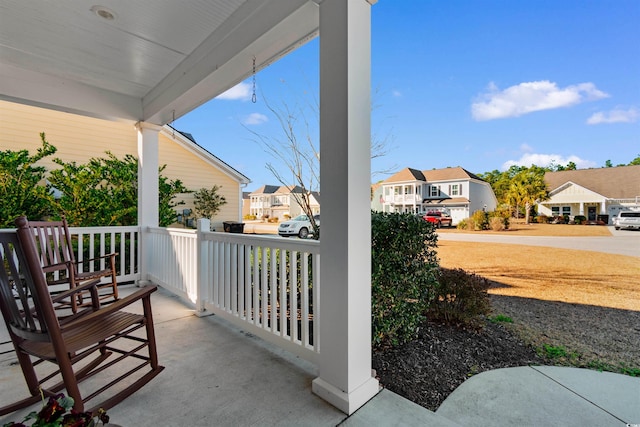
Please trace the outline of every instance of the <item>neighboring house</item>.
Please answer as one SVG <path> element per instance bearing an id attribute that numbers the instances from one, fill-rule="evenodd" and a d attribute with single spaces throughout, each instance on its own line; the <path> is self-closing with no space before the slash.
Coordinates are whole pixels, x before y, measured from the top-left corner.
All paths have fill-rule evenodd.
<path id="1" fill-rule="evenodd" d="M 610 225 L 613 217 L 617 215 L 621 210 L 640 210 L 640 165 L 632 165 L 607 168 L 572 170 L 546 173 L 544 178 L 550 192 L 550 199 L 538 204 L 538 213 L 550 216 L 568 215 L 572 218 L 577 215 L 583 215 L 589 220 L 601 219 Z"/>
<path id="2" fill-rule="evenodd" d="M 250 192 L 244 191 L 243 190 L 242 197 L 242 218 L 244 218 L 249 215 L 250 215 Z"/>
<path id="3" fill-rule="evenodd" d="M 58 149 L 55 154 L 38 162 L 49 170 L 59 168 L 52 162 L 53 158 L 59 158 L 66 162 L 87 163 L 91 158 L 106 157 L 105 151 L 109 151 L 119 158 L 123 158 L 125 154 L 131 154 L 138 158 L 138 147 L 137 132 L 133 123 L 108 121 L 15 103 L 0 101 L 0 151 L 28 149 L 33 155 L 42 144 L 38 133 L 45 132 L 47 141 Z M 187 189 L 195 190 L 220 186 L 220 194 L 224 196 L 227 202 L 212 220 L 215 230 L 222 230 L 222 221 L 237 221 L 241 220 L 242 200 L 242 188 L 250 182 L 248 178 L 197 144 L 190 134 L 177 131 L 165 124 L 159 134 L 159 165 L 167 165 L 162 174 L 171 179 L 180 179 Z M 181 213 L 184 209 L 193 209 L 193 194 L 179 194 L 176 200 L 182 200 L 186 203 L 175 208 Z"/>
<path id="4" fill-rule="evenodd" d="M 276 218 L 281 221 L 285 219 L 285 214 L 292 218 L 303 213 L 302 208 L 300 207 L 292 193 L 296 193 L 301 194 L 303 190 L 300 186 L 284 186 L 265 185 L 250 193 L 249 213 L 259 218 L 265 217 Z M 318 214 L 320 210 L 319 192 L 311 192 L 311 206 L 314 214 Z"/>
<path id="5" fill-rule="evenodd" d="M 494 192 L 489 184 L 474 174 L 469 172 L 461 167 L 444 168 L 422 171 L 410 168 L 405 168 L 382 182 L 380 187 L 374 194 L 375 204 L 372 200 L 372 210 L 376 205 L 381 206 L 383 212 L 395 212 L 418 213 L 432 211 L 446 211 L 451 215 L 454 225 L 464 219 L 469 217 L 476 211 L 480 210 L 491 211 L 496 209 L 497 201 Z"/>

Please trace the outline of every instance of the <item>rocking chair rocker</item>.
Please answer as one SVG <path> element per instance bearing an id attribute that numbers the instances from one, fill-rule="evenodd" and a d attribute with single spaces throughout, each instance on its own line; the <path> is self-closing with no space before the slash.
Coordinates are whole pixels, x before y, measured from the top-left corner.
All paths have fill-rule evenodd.
<path id="1" fill-rule="evenodd" d="M 51 297 L 37 251 L 33 233 L 25 217 L 16 219 L 17 232 L 0 233 L 0 257 L 4 264 L 0 271 L 0 307 L 30 394 L 27 398 L 0 408 L 1 416 L 38 402 L 41 398 L 41 391 L 46 396 L 53 396 L 63 388 L 74 400 L 74 410 L 95 412 L 99 409 L 109 409 L 142 387 L 164 369 L 158 364 L 150 297 L 157 287 L 145 287 L 128 296 L 101 308 L 97 290 L 98 278 L 81 284 Z M 90 291 L 92 305 L 62 320 L 55 315 L 54 304 L 66 298 L 74 298 L 77 292 Z M 52 374 L 39 376 L 33 366 L 49 361 L 58 368 Z M 122 309 L 139 300 L 142 304 L 144 314 L 133 314 Z M 85 394 L 85 383 L 81 392 L 79 383 L 91 377 L 91 393 Z M 87 401 L 106 395 L 106 400 L 88 407 Z M 112 374 L 98 375 L 107 369 L 113 369 Z M 104 392 L 117 385 L 118 391 Z M 127 370 L 115 379 L 110 378 Z"/>

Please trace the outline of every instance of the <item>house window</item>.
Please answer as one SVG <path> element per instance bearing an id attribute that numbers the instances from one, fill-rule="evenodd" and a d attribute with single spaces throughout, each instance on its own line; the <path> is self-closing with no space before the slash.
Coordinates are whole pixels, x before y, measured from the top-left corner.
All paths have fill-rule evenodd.
<path id="1" fill-rule="evenodd" d="M 456 196 L 460 195 L 460 185 L 458 184 L 453 184 L 449 186 L 449 195 L 452 196 Z"/>
<path id="2" fill-rule="evenodd" d="M 562 216 L 571 215 L 571 207 L 569 206 L 563 206 L 562 209 Z"/>
<path id="3" fill-rule="evenodd" d="M 409 186 L 405 186 L 407 187 L 404 187 L 404 194 L 407 195 L 413 194 L 413 187 Z"/>
<path id="4" fill-rule="evenodd" d="M 440 196 L 440 190 L 439 186 L 430 186 L 430 196 L 432 197 L 436 197 Z"/>
<path id="5" fill-rule="evenodd" d="M 560 216 L 560 207 L 556 206 L 552 206 L 551 210 L 552 212 L 552 216 Z"/>

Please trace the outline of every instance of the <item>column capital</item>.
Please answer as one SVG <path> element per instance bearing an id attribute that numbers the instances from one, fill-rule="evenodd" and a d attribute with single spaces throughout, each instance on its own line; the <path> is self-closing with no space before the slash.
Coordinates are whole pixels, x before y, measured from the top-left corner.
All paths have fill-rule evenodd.
<path id="1" fill-rule="evenodd" d="M 136 129 L 140 131 L 145 130 L 150 130 L 158 132 L 162 129 L 162 126 L 155 124 L 147 122 L 140 121 L 135 124 Z"/>

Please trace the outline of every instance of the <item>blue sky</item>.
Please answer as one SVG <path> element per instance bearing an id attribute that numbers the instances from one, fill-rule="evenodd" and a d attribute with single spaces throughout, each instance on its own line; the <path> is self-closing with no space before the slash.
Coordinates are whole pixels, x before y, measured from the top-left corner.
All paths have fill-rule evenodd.
<path id="1" fill-rule="evenodd" d="M 473 1 L 379 0 L 372 8 L 372 132 L 378 140 L 386 140 L 389 153 L 372 161 L 372 171 L 408 168 L 427 169 L 461 166 L 474 173 L 505 169 L 514 164 L 547 166 L 551 163 L 565 165 L 572 160 L 579 168 L 602 167 L 608 159 L 615 165 L 629 162 L 640 154 L 640 0 L 577 0 L 547 1 L 479 0 Z M 317 142 L 317 118 L 314 112 L 318 96 L 318 42 L 317 38 L 256 74 L 257 103 L 251 103 L 252 78 L 174 122 L 177 129 L 193 134 L 198 143 L 253 180 L 247 190 L 278 182 L 264 165 L 279 163 L 266 153 L 253 133 L 277 140 L 284 136 L 267 103 L 282 111 L 284 105 L 295 112 L 301 126 L 304 117 L 311 127 L 297 129 L 299 139 L 309 135 Z M 383 180 L 387 175 L 375 174 L 371 181 Z"/>

